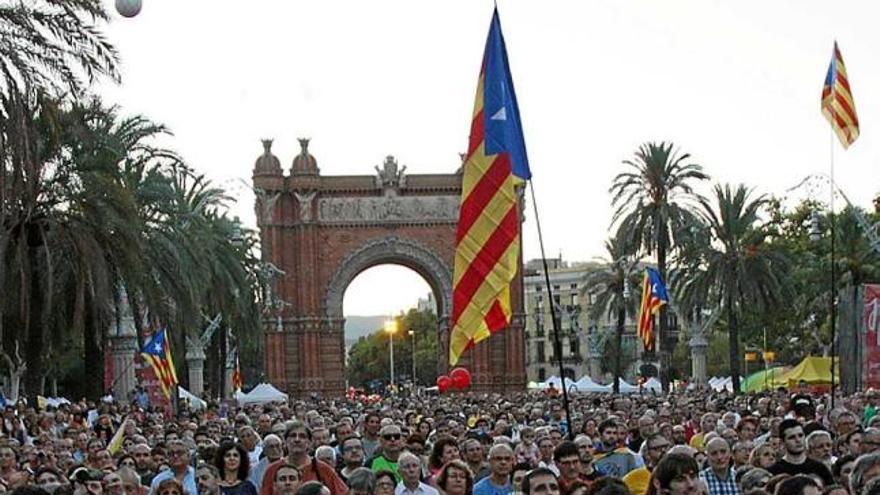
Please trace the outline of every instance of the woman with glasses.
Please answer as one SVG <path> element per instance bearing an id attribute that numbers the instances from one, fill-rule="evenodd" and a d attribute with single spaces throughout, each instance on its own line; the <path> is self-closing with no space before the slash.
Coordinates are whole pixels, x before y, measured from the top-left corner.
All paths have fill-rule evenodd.
<path id="1" fill-rule="evenodd" d="M 373 495 L 392 495 L 394 494 L 397 483 L 394 473 L 388 470 L 381 470 L 375 473 L 375 481 Z"/>
<path id="2" fill-rule="evenodd" d="M 466 464 L 460 460 L 452 460 L 444 465 L 440 470 L 437 477 L 437 486 L 442 490 L 445 495 L 472 495 L 474 482 L 472 473 Z"/>
<path id="3" fill-rule="evenodd" d="M 242 445 L 230 442 L 225 442 L 218 449 L 214 461 L 215 467 L 219 470 L 221 477 L 219 485 L 223 495 L 256 495 L 257 491 L 253 483 L 248 480 L 249 468 L 249 458 L 247 452 Z"/>

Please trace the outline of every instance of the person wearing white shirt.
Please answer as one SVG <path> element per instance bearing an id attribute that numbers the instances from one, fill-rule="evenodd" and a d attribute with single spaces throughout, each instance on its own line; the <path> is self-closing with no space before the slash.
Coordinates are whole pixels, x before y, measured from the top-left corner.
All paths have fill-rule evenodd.
<path id="1" fill-rule="evenodd" d="M 395 495 L 439 495 L 439 491 L 435 488 L 422 482 L 420 479 L 422 472 L 422 467 L 420 459 L 415 455 L 407 451 L 400 454 L 398 461 L 398 468 L 402 479 L 395 488 Z"/>

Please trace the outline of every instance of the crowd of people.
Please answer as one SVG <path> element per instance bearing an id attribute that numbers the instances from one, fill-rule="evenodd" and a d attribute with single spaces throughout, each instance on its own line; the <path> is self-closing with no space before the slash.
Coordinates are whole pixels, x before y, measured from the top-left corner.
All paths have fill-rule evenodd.
<path id="1" fill-rule="evenodd" d="M 388 397 L 377 402 L 346 398 L 332 399 L 311 398 L 243 407 L 221 402 L 196 411 L 182 406 L 174 418 L 134 403 L 80 401 L 39 410 L 21 401 L 4 409 L 0 445 L 0 490 L 22 495 L 257 495 L 605 495 L 880 495 L 880 418 L 877 393 L 869 391 L 838 398 L 832 408 L 827 394 L 781 391 L 736 396 L 704 389 L 665 395 L 572 395 L 568 415 L 560 398 L 538 393 L 498 394 L 460 393 L 440 396 Z"/>

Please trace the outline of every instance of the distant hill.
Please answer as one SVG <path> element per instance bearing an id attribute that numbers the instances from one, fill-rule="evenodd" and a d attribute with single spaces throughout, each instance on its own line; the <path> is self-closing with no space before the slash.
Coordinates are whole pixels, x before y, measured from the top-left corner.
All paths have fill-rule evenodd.
<path id="1" fill-rule="evenodd" d="M 382 328 L 385 320 L 389 317 L 385 315 L 377 316 L 346 316 L 344 329 L 345 335 L 345 342 L 346 348 L 350 348 L 360 337 L 368 335 Z"/>

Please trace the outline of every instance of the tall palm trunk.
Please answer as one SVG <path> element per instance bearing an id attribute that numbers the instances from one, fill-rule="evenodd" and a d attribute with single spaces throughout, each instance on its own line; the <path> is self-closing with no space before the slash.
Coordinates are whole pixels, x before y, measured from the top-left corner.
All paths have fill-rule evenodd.
<path id="1" fill-rule="evenodd" d="M 733 391 L 734 394 L 739 394 L 740 390 L 740 374 L 739 351 L 738 328 L 738 323 L 732 295 L 727 295 L 727 302 L 728 325 L 729 347 L 729 353 L 730 369 Z"/>
<path id="2" fill-rule="evenodd" d="M 100 327 L 100 320 L 95 313 L 90 296 L 86 295 L 87 300 L 84 309 L 83 340 L 84 352 L 85 377 L 84 392 L 87 397 L 96 399 L 100 398 L 104 391 L 104 359 L 102 349 L 103 332 Z"/>
<path id="3" fill-rule="evenodd" d="M 624 330 L 626 314 L 626 306 L 622 306 L 618 309 L 617 318 L 617 323 L 615 339 L 615 354 L 614 373 L 613 394 L 620 394 L 620 383 L 622 372 L 622 339 Z"/>
<path id="4" fill-rule="evenodd" d="M 40 274 L 42 270 L 39 262 L 43 245 L 39 229 L 35 226 L 28 226 L 26 232 L 29 272 L 27 279 L 28 286 L 26 290 L 29 291 L 26 316 L 27 326 L 26 343 L 24 355 L 27 368 L 25 373 L 24 380 L 25 389 L 28 396 L 33 398 L 42 393 L 43 363 L 43 330 L 44 320 L 43 316 L 46 291 L 41 282 Z"/>

